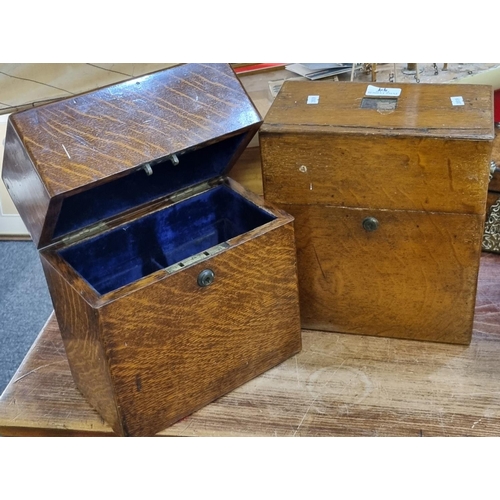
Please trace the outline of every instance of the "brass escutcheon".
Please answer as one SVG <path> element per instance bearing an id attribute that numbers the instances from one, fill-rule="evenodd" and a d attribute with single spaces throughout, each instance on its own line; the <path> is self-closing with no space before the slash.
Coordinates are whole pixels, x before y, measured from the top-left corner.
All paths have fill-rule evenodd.
<path id="1" fill-rule="evenodd" d="M 378 228 L 379 224 L 379 222 L 376 218 L 372 217 L 367 217 L 363 220 L 362 225 L 365 230 L 369 232 L 374 231 Z"/>
<path id="2" fill-rule="evenodd" d="M 208 286 L 213 283 L 214 279 L 215 279 L 215 275 L 213 271 L 209 269 L 204 269 L 206 270 L 201 271 L 198 277 L 197 282 L 200 287 L 204 287 Z"/>

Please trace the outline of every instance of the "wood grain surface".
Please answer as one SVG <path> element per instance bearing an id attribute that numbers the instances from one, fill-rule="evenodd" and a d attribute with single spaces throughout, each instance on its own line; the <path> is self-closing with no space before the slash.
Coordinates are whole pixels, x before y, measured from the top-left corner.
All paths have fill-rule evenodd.
<path id="1" fill-rule="evenodd" d="M 327 134 L 307 134 L 301 133 L 277 134 L 260 131 L 260 137 L 265 198 L 272 202 L 280 204 L 315 204 L 345 207 L 382 209 L 434 211 L 484 214 L 490 164 L 491 143 L 484 141 L 450 141 L 441 139 L 386 137 L 382 134 L 372 136 L 360 135 L 354 136 Z"/>
<path id="2" fill-rule="evenodd" d="M 149 435 L 187 415 L 298 352 L 301 346 L 294 240 L 292 225 L 284 225 L 170 277 L 154 287 L 148 287 L 108 305 L 102 313 L 102 330 L 119 407 L 128 433 L 135 435 Z M 209 287 L 201 288 L 197 285 L 197 275 L 206 267 L 214 271 L 216 280 Z"/>
<path id="3" fill-rule="evenodd" d="M 481 216 L 430 212 L 360 209 L 312 205 L 283 205 L 284 209 L 295 217 L 302 324 L 304 328 L 454 343 L 468 343 L 471 337 L 483 220 Z M 378 230 L 370 232 L 363 228 L 363 219 L 374 216 L 379 224 Z"/>
<path id="4" fill-rule="evenodd" d="M 300 350 L 300 324 L 296 266 L 296 255 L 292 217 L 279 210 L 274 210 L 255 194 L 249 193 L 232 181 L 228 181 L 233 189 L 272 213 L 275 219 L 263 226 L 228 240 L 226 249 L 195 264 L 187 265 L 172 273 L 162 270 L 104 296 L 90 295 L 89 287 L 82 278 L 70 273 L 55 249 L 43 250 L 42 259 L 65 347 L 76 385 L 118 434 L 140 436 L 151 435 L 286 359 Z M 215 272 L 215 282 L 206 288 L 198 286 L 197 277 L 205 268 Z"/>
<path id="5" fill-rule="evenodd" d="M 493 113 L 493 91 L 490 85 L 477 85 L 427 84 L 387 83 L 376 85 L 377 87 L 400 88 L 401 92 L 394 112 L 378 112 L 373 109 L 359 109 L 367 89 L 367 84 L 355 82 L 309 81 L 286 81 L 270 109 L 261 128 L 261 132 L 287 133 L 300 132 L 314 133 L 369 134 L 399 136 L 438 137 L 452 139 L 481 139 L 490 140 L 494 138 Z M 462 96 L 464 104 L 460 106 L 452 106 L 451 96 Z M 308 104 L 308 96 L 318 96 L 318 104 Z"/>
<path id="6" fill-rule="evenodd" d="M 11 115 L 9 119 L 2 176 L 19 213 L 38 247 L 43 247 L 52 241 L 53 232 L 64 198 L 105 183 L 131 172 L 140 166 L 199 145 L 214 142 L 239 131 L 248 133 L 226 167 L 231 167 L 257 130 L 261 122 L 260 116 L 229 64 L 186 64 Z"/>
<path id="7" fill-rule="evenodd" d="M 80 189 L 126 171 L 134 167 L 226 135 L 246 127 L 253 120 L 259 122 L 260 118 L 228 64 L 187 64 L 165 70 L 13 115 L 11 121 L 36 168 L 50 197 Z"/>
<path id="8" fill-rule="evenodd" d="M 55 268 L 42 256 L 41 260 L 53 304 L 58 317 L 58 324 L 66 354 L 75 383 L 93 407 L 97 409 L 110 425 L 120 434 L 124 431 L 109 368 L 106 357 L 105 346 L 100 325 L 100 312 L 98 308 L 92 306 L 66 276 Z"/>
<path id="9" fill-rule="evenodd" d="M 149 436 L 300 351 L 301 343 L 293 218 L 221 175 L 231 168 L 261 124 L 261 117 L 229 64 L 185 64 L 12 115 L 7 132 L 6 161 L 3 174 L 10 192 L 38 247 L 75 384 L 118 435 Z M 121 179 L 145 166 L 149 178 L 153 172 L 150 163 L 184 151 L 187 162 L 174 171 L 162 171 L 159 192 L 150 186 L 133 186 L 137 176 L 124 185 Z M 70 251 L 85 238 L 90 246 L 88 231 L 70 239 L 62 237 L 102 221 L 93 252 L 87 246 L 77 258 L 97 268 L 94 282 L 60 248 Z M 213 208 L 213 228 L 200 214 L 203 201 L 219 189 L 204 187 L 204 194 L 186 194 L 187 189 L 204 181 L 214 185 L 225 183 L 224 190 L 240 203 L 235 209 L 225 197 Z M 177 240 L 168 235 L 169 244 L 179 246 L 168 251 L 185 256 L 168 264 L 165 255 L 149 273 L 151 254 L 136 248 L 158 246 L 158 231 L 183 232 Z M 148 232 L 140 221 L 153 212 L 173 215 Z M 125 241 L 117 238 L 113 228 L 125 229 L 133 223 L 138 234 Z M 207 268 L 215 273 L 215 281 L 208 287 L 199 286 L 198 277 Z M 262 216 L 249 225 L 233 219 L 249 217 L 250 207 Z M 205 250 L 225 245 L 213 254 L 200 251 L 201 240 L 211 242 Z M 111 283 L 109 289 L 96 286 L 104 275 Z M 179 208 L 187 197 L 197 210 Z M 131 190 L 143 188 L 147 196 L 134 197 Z M 103 250 L 101 237 L 107 238 L 110 250 Z M 125 281 L 113 280 L 120 273 L 127 274 Z M 236 226 L 234 230 L 222 231 L 223 224 Z M 83 220 L 78 214 L 89 210 Z"/>
<path id="10" fill-rule="evenodd" d="M 302 334 L 303 348 L 300 353 L 158 434 L 164 436 L 494 436 L 500 435 L 500 289 L 500 255 L 482 254 L 472 342 L 469 346 L 442 344 L 304 330 Z M 0 434 L 5 435 L 113 435 L 111 429 L 91 407 L 76 389 L 65 355 L 56 321 L 52 316 L 0 399 Z"/>
<path id="11" fill-rule="evenodd" d="M 263 196 L 263 188 L 261 164 L 261 151 L 259 147 L 249 147 L 243 151 L 241 155 L 229 173 L 232 179 L 236 181 L 248 190 L 260 196 Z"/>

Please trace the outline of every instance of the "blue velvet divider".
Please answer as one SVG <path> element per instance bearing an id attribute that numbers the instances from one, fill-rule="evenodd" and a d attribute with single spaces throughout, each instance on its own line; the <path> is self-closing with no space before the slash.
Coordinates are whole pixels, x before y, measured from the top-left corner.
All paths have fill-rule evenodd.
<path id="1" fill-rule="evenodd" d="M 122 177 L 64 199 L 53 236 L 55 238 L 97 223 L 130 209 L 144 204 L 187 187 L 222 175 L 227 168 L 231 159 L 242 142 L 247 136 L 246 132 L 209 145 L 202 146 L 198 149 L 178 153 L 179 164 L 175 165 L 167 158 L 152 165 L 153 174 L 149 176 L 141 169 Z"/>
<path id="2" fill-rule="evenodd" d="M 220 185 L 200 194 L 110 231 L 105 234 L 91 238 L 59 251 L 59 255 L 63 258 L 100 294 L 104 294 L 133 282 L 158 270 L 172 265 L 234 237 L 270 222 L 275 217 L 253 204 L 225 185 Z"/>

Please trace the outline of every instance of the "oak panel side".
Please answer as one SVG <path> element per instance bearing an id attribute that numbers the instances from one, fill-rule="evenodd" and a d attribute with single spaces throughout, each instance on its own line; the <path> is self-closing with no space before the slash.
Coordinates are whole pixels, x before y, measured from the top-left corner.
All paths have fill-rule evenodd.
<path id="1" fill-rule="evenodd" d="M 32 162 L 20 141 L 19 137 L 10 120 L 8 121 L 2 170 L 2 178 L 15 205 L 34 242 L 38 247 L 49 206 L 50 198 Z"/>
<path id="2" fill-rule="evenodd" d="M 484 141 L 452 141 L 430 138 L 396 138 L 318 134 L 310 135 L 298 134 L 270 134 L 261 132 L 260 136 L 264 192 L 265 198 L 271 202 L 280 203 L 315 204 L 361 208 L 438 211 L 463 213 L 484 214 L 488 183 L 491 143 Z"/>
<path id="3" fill-rule="evenodd" d="M 442 214 L 417 212 L 370 210 L 328 207 L 285 205 L 284 209 L 295 216 L 302 323 L 304 328 L 410 339 L 467 344 L 471 337 L 483 225 L 483 219 L 477 215 Z M 380 226 L 370 233 L 362 227 L 365 217 L 376 217 Z"/>
<path id="4" fill-rule="evenodd" d="M 118 434 L 122 433 L 122 429 L 119 411 L 116 405 L 116 397 L 109 371 L 108 364 L 102 342 L 101 323 L 99 317 L 99 309 L 92 308 L 66 280 L 42 255 L 41 259 L 68 360 L 75 383 L 91 405 L 97 409 Z"/>

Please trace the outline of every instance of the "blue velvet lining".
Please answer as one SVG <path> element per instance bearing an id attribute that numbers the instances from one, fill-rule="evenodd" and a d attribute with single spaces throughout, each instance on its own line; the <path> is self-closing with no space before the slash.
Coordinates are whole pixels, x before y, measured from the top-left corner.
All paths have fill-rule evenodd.
<path id="1" fill-rule="evenodd" d="M 213 144 L 178 154 L 179 164 L 175 165 L 167 158 L 152 165 L 153 174 L 149 176 L 141 169 L 122 177 L 64 199 L 54 231 L 53 238 L 65 235 L 71 232 L 102 221 L 110 217 L 139 206 L 184 188 L 222 175 L 229 166 L 231 160 L 241 143 L 247 136 L 246 132 Z"/>
<path id="2" fill-rule="evenodd" d="M 214 246 L 269 222 L 275 217 L 250 202 L 225 185 L 220 185 L 205 192 L 122 226 L 109 232 L 58 251 L 59 255 L 64 259 L 100 294 L 104 294 L 133 282 L 158 270 L 172 265 Z"/>

